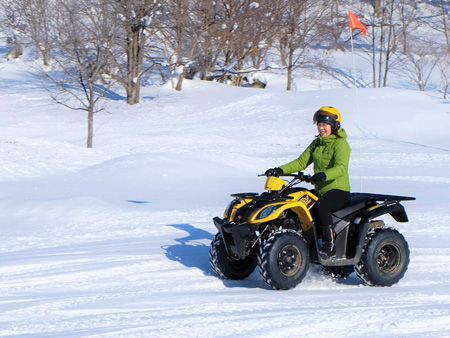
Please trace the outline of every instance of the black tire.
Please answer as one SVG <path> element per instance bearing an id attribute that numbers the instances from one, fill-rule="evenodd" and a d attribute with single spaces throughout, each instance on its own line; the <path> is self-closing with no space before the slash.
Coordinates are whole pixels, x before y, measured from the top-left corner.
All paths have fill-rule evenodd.
<path id="1" fill-rule="evenodd" d="M 240 280 L 244 279 L 250 275 L 254 270 L 257 264 L 257 258 L 256 254 L 251 254 L 243 260 L 234 260 L 229 257 L 226 250 L 224 240 L 221 233 L 217 233 L 211 244 L 209 253 L 211 266 L 218 276 L 225 279 Z"/>
<path id="2" fill-rule="evenodd" d="M 410 254 L 408 244 L 402 235 L 394 229 L 382 228 L 369 233 L 366 238 L 362 255 L 360 261 L 356 266 L 355 270 L 358 277 L 362 280 L 364 284 L 371 286 L 390 286 L 398 282 L 404 275 L 408 267 Z"/>
<path id="3" fill-rule="evenodd" d="M 309 267 L 309 256 L 308 245 L 302 236 L 294 230 L 280 230 L 270 235 L 263 243 L 260 248 L 260 252 L 258 262 L 261 274 L 265 282 L 274 289 L 281 290 L 287 290 L 295 287 L 304 279 Z"/>
<path id="4" fill-rule="evenodd" d="M 353 265 L 349 265 L 347 266 L 322 266 L 323 271 L 327 274 L 331 275 L 335 278 L 345 278 L 347 277 L 355 271 L 355 269 Z"/>

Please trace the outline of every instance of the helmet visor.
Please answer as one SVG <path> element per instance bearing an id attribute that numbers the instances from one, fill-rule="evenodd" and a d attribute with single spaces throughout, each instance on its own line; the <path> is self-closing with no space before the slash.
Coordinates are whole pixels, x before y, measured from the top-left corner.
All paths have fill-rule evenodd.
<path id="1" fill-rule="evenodd" d="M 325 123 L 334 126 L 334 125 L 336 121 L 334 117 L 336 115 L 324 112 L 317 112 L 314 119 L 316 123 Z"/>

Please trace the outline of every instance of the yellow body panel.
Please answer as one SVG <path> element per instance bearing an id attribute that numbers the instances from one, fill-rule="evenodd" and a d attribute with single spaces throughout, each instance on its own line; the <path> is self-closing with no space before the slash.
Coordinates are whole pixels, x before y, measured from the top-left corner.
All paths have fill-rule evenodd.
<path id="1" fill-rule="evenodd" d="M 312 227 L 312 218 L 310 210 L 319 197 L 307 190 L 302 190 L 288 195 L 292 197 L 292 199 L 280 202 L 271 203 L 258 210 L 251 215 L 247 221 L 249 223 L 253 224 L 266 222 L 274 220 L 280 217 L 282 213 L 288 210 L 292 210 L 298 217 L 302 225 L 303 230 L 306 231 Z M 252 199 L 241 199 L 237 204 L 233 205 L 233 209 L 231 213 L 231 219 L 234 219 L 237 209 L 252 201 Z M 259 219 L 257 219 L 258 215 L 265 209 L 272 206 L 280 206 L 276 210 L 267 217 Z"/>
<path id="2" fill-rule="evenodd" d="M 283 180 L 278 177 L 272 176 L 268 176 L 266 180 L 265 186 L 265 190 L 272 191 L 278 191 L 282 189 L 286 186 L 286 184 Z"/>
<path id="3" fill-rule="evenodd" d="M 232 210 L 231 212 L 230 219 L 233 220 L 234 220 L 236 212 L 239 208 L 248 203 L 252 201 L 252 199 L 240 199 L 239 202 L 234 205 Z M 224 218 L 228 217 L 227 216 L 227 210 L 225 210 L 224 214 Z"/>
<path id="4" fill-rule="evenodd" d="M 296 202 L 285 204 L 269 216 L 265 218 L 259 219 L 255 219 L 259 212 L 257 212 L 249 218 L 248 223 L 258 223 L 267 222 L 279 218 L 282 213 L 290 209 L 297 215 L 302 225 L 302 227 L 305 231 L 309 230 L 312 226 L 312 219 L 311 214 L 303 202 Z M 275 203 L 270 205 L 281 204 L 279 203 Z"/>

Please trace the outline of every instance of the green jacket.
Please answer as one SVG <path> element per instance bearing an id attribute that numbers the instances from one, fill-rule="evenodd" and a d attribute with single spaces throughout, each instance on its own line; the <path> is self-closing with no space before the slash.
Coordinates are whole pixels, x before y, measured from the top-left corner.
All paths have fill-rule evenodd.
<path id="1" fill-rule="evenodd" d="M 351 150 L 346 138 L 348 137 L 345 131 L 342 127 L 339 131 L 340 138 L 333 134 L 326 137 L 319 137 L 311 143 L 303 153 L 296 159 L 284 165 L 280 166 L 284 173 L 291 173 L 301 171 L 308 167 L 312 163 L 314 163 L 314 173 L 324 172 L 326 176 L 326 180 L 315 185 L 315 189 L 319 196 L 323 196 L 327 192 L 333 189 L 337 189 L 345 191 L 350 191 L 350 187 L 348 171 L 349 162 Z"/>

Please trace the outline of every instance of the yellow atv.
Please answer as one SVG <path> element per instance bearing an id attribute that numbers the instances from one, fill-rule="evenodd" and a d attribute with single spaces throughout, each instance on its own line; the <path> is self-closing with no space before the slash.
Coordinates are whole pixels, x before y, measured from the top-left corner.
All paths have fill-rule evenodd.
<path id="1" fill-rule="evenodd" d="M 248 277 L 258 264 L 263 280 L 274 289 L 291 289 L 300 283 L 307 273 L 310 263 L 320 264 L 326 272 L 338 277 L 346 277 L 354 271 L 364 284 L 372 286 L 390 286 L 398 282 L 406 272 L 409 262 L 409 250 L 407 242 L 397 230 L 386 227 L 384 222 L 375 218 L 389 213 L 397 222 L 408 222 L 408 217 L 400 201 L 415 200 L 414 197 L 395 196 L 365 193 L 352 193 L 348 206 L 333 213 L 333 222 L 336 234 L 336 257 L 325 259 L 319 254 L 320 242 L 311 213 L 311 209 L 318 198 L 312 191 L 297 185 L 302 182 L 309 182 L 310 176 L 300 173 L 279 175 L 283 177 L 289 177 L 291 181 L 285 181 L 279 177 L 267 176 L 265 188 L 268 192 L 231 194 L 234 199 L 226 208 L 223 219 L 216 216 L 213 220 L 218 232 L 210 245 L 210 262 L 213 269 L 221 278 L 239 280 Z"/>

